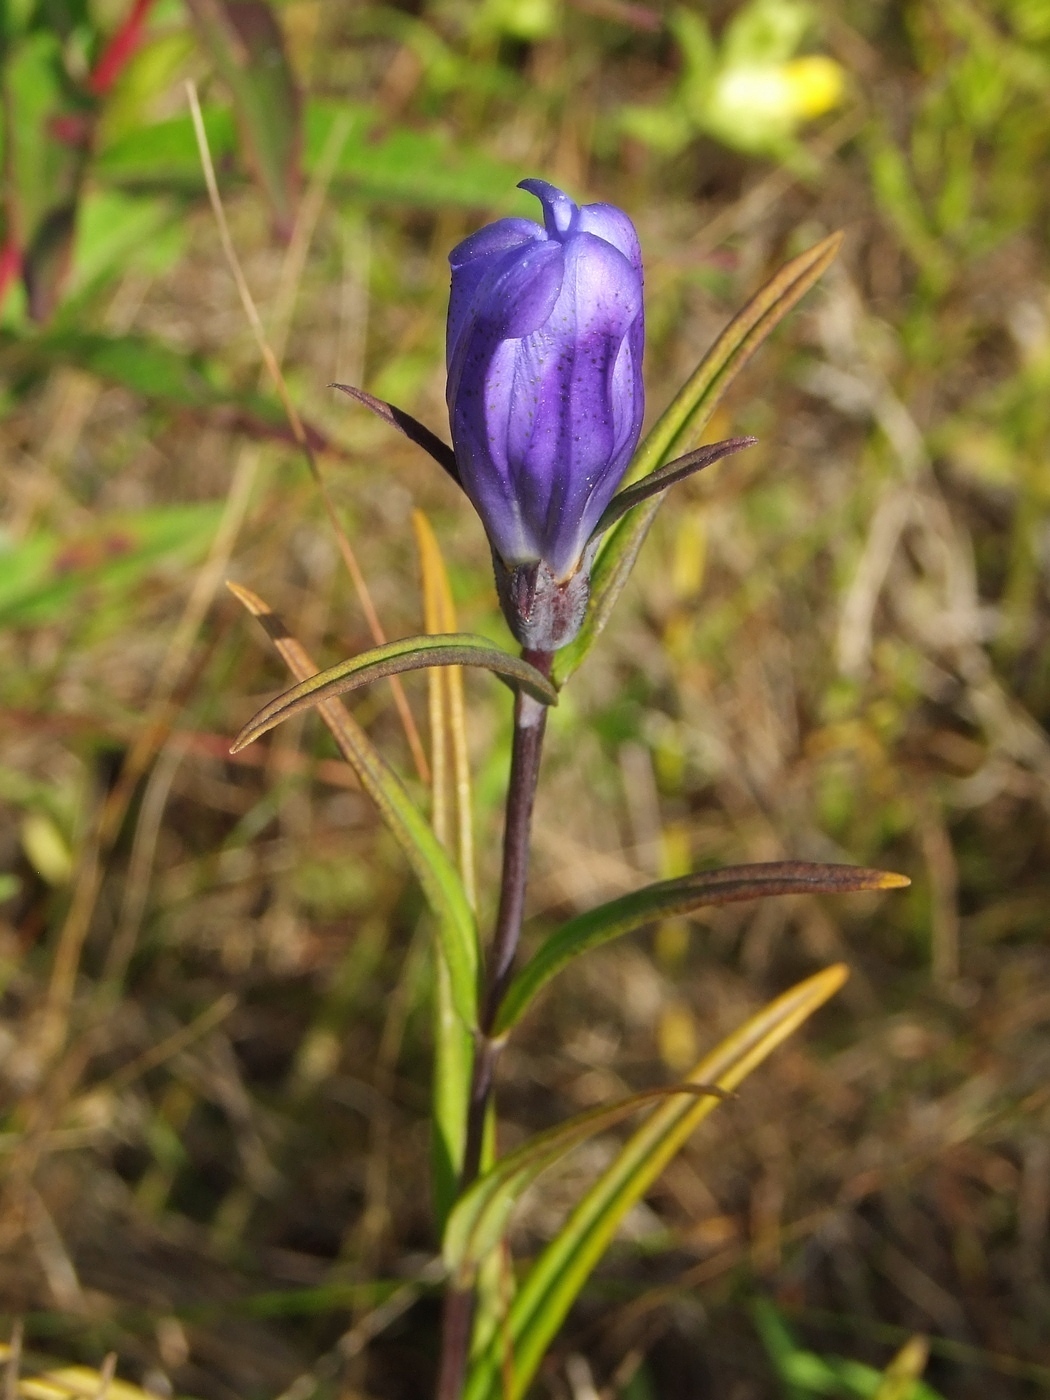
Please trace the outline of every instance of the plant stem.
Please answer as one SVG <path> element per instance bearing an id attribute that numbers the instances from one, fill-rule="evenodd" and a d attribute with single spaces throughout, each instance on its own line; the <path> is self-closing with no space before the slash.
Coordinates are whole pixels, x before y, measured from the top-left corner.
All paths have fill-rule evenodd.
<path id="1" fill-rule="evenodd" d="M 514 730 L 504 829 L 502 874 L 497 918 L 486 960 L 472 1076 L 460 1192 L 465 1191 L 478 1176 L 495 1072 L 502 1045 L 490 1035 L 511 977 L 524 915 L 532 815 L 546 723 L 546 707 L 519 690 L 515 701 Z M 452 1284 L 446 1294 L 442 1328 L 442 1352 L 436 1400 L 460 1400 L 466 1371 L 474 1307 L 474 1293 Z M 524 650 L 523 658 L 549 678 L 553 653 Z"/>

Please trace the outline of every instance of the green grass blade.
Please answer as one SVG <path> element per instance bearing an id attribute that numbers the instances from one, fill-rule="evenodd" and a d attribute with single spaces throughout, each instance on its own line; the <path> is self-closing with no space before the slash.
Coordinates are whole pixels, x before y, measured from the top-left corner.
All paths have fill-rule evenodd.
<path id="1" fill-rule="evenodd" d="M 557 692 L 537 669 L 479 637 L 464 632 L 434 636 L 425 634 L 402 639 L 373 648 L 310 677 L 276 698 L 256 714 L 240 732 L 231 748 L 232 753 L 238 752 L 280 723 L 294 715 L 356 688 L 402 672 L 439 666 L 470 666 L 488 669 L 515 688 L 520 688 L 542 703 L 553 704 L 557 702 Z"/>
<path id="2" fill-rule="evenodd" d="M 510 1400 L 524 1395 L 549 1345 L 589 1275 L 609 1245 L 626 1213 L 637 1203 L 718 1100 L 706 1098 L 697 1102 L 672 1101 L 658 1108 L 628 1142 L 613 1163 L 584 1197 L 560 1233 L 538 1258 L 520 1286 L 507 1324 L 514 1344 L 514 1382 Z M 830 967 L 790 989 L 749 1020 L 696 1066 L 685 1082 L 707 1084 L 729 1093 L 845 983 L 849 971 L 840 963 Z M 500 1395 L 499 1354 L 491 1347 L 472 1367 L 463 1400 L 496 1400 Z"/>
<path id="3" fill-rule="evenodd" d="M 773 330 L 821 276 L 837 254 L 843 235 L 836 232 L 786 264 L 730 323 L 641 444 L 625 479 L 629 483 L 638 481 L 671 460 L 673 454 L 686 452 L 703 430 L 728 387 Z M 624 586 L 663 498 L 659 495 L 643 503 L 619 521 L 607 537 L 592 575 L 591 596 L 583 627 L 573 642 L 556 654 L 553 677 L 559 686 L 578 668 L 601 633 Z"/>
<path id="4" fill-rule="evenodd" d="M 656 920 L 715 906 L 778 895 L 802 893 L 840 893 L 901 888 L 909 883 L 906 877 L 887 872 L 845 865 L 787 861 L 728 867 L 655 883 L 586 912 L 557 929 L 515 976 L 502 1005 L 495 1034 L 507 1034 L 520 1019 L 538 993 L 566 965 L 581 954 Z"/>
<path id="5" fill-rule="evenodd" d="M 434 996 L 434 1063 L 432 1101 L 432 1143 L 431 1150 L 435 1217 L 440 1228 L 448 1216 L 455 1198 L 462 1166 L 469 1101 L 469 1089 L 474 1049 L 473 1036 L 456 1009 L 450 975 L 445 958 L 436 958 Z"/>
<path id="6" fill-rule="evenodd" d="M 440 947 L 449 974 L 451 999 L 457 1015 L 469 1029 L 476 1024 L 478 954 L 476 923 L 458 873 L 427 821 L 411 799 L 398 776 L 338 699 L 327 699 L 320 704 L 321 715 L 347 762 L 351 765 L 413 869 L 436 919 Z M 314 670 L 313 662 L 264 601 L 242 585 L 226 584 L 251 614 L 259 619 L 291 671 L 298 676 L 310 676 Z"/>
<path id="7" fill-rule="evenodd" d="M 893 1359 L 884 1372 L 873 1400 L 927 1400 L 935 1394 L 920 1382 L 929 1357 L 929 1345 L 925 1337 L 917 1335 L 908 1340 Z"/>

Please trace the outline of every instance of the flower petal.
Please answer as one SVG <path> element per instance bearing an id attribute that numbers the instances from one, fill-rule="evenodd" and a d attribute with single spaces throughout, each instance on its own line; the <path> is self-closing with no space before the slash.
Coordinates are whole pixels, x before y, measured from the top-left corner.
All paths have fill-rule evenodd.
<path id="1" fill-rule="evenodd" d="M 642 271 L 641 251 L 636 231 L 631 220 L 622 210 L 605 203 L 582 205 L 577 226 L 578 231 L 591 233 L 609 243 L 624 255 L 639 276 Z"/>
<path id="2" fill-rule="evenodd" d="M 475 310 L 479 291 L 511 251 L 545 239 L 543 228 L 533 221 L 521 218 L 507 218 L 486 226 L 457 245 L 449 255 L 452 276 L 447 328 L 447 362 L 451 363 L 456 347 Z"/>

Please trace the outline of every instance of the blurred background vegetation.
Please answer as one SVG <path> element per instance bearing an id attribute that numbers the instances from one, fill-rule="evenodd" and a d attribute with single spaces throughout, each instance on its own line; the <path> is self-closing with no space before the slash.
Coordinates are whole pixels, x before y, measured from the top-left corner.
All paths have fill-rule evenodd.
<path id="1" fill-rule="evenodd" d="M 665 1079 L 790 980 L 841 957 L 854 972 L 844 995 L 708 1123 L 630 1222 L 546 1365 L 539 1393 L 576 1400 L 741 1400 L 910 1393 L 879 1374 L 912 1333 L 930 1339 L 926 1383 L 944 1397 L 1027 1397 L 1050 1393 L 1050 955 L 1050 521 L 1050 6 L 1046 0 L 754 0 L 663 7 L 648 0 L 450 0 L 346 5 L 307 0 L 8 0 L 4 9 L 0 485 L 0 1336 L 24 1324 L 22 1373 L 72 1366 L 24 1395 L 99 1394 L 102 1355 L 118 1352 L 120 1376 L 164 1397 L 418 1397 L 430 1388 L 438 1314 L 426 1190 L 429 955 L 421 902 L 403 863 L 313 718 L 230 760 L 228 738 L 286 679 L 262 636 L 220 586 L 230 576 L 262 592 L 324 665 L 372 643 L 316 492 L 260 365 L 206 200 L 184 81 L 196 80 L 237 249 L 388 634 L 422 630 L 411 509 L 427 511 L 447 556 L 462 626 L 505 640 L 479 523 L 424 455 L 324 386 L 338 378 L 396 401 L 442 431 L 447 249 L 488 217 L 532 210 L 513 185 L 531 174 L 630 210 L 647 256 L 649 404 L 657 413 L 734 310 L 784 258 L 840 226 L 847 238 L 838 264 L 736 385 L 710 436 L 756 432 L 761 446 L 676 489 L 607 634 L 554 713 L 534 846 L 533 931 L 601 898 L 706 864 L 792 857 L 883 865 L 913 878 L 906 895 L 774 901 L 662 926 L 581 960 L 526 1025 L 504 1061 L 500 1103 L 506 1144 L 570 1112 Z M 493 888 L 509 723 L 508 698 L 483 677 L 468 681 L 482 890 Z M 515 1225 L 515 1250 L 533 1252 L 614 1146 L 600 1139 L 526 1200 Z M 411 775 L 413 763 L 386 686 L 355 700 L 355 713 Z M 407 683 L 421 727 L 426 689 Z"/>

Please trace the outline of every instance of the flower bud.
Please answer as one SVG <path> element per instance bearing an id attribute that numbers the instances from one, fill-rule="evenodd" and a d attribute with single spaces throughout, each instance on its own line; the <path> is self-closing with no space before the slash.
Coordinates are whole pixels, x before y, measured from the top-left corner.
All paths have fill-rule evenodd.
<path id="1" fill-rule="evenodd" d="M 467 238 L 451 252 L 452 281 L 447 333 L 447 398 L 458 477 L 481 517 L 492 546 L 501 601 L 512 630 L 525 646 L 546 651 L 567 643 L 579 628 L 587 600 L 591 535 L 622 478 L 638 443 L 644 408 L 641 366 L 644 337 L 641 254 L 635 229 L 625 213 L 608 204 L 578 205 L 547 182 L 532 179 L 521 182 L 543 205 L 544 225 L 520 218 L 501 219 Z"/>

